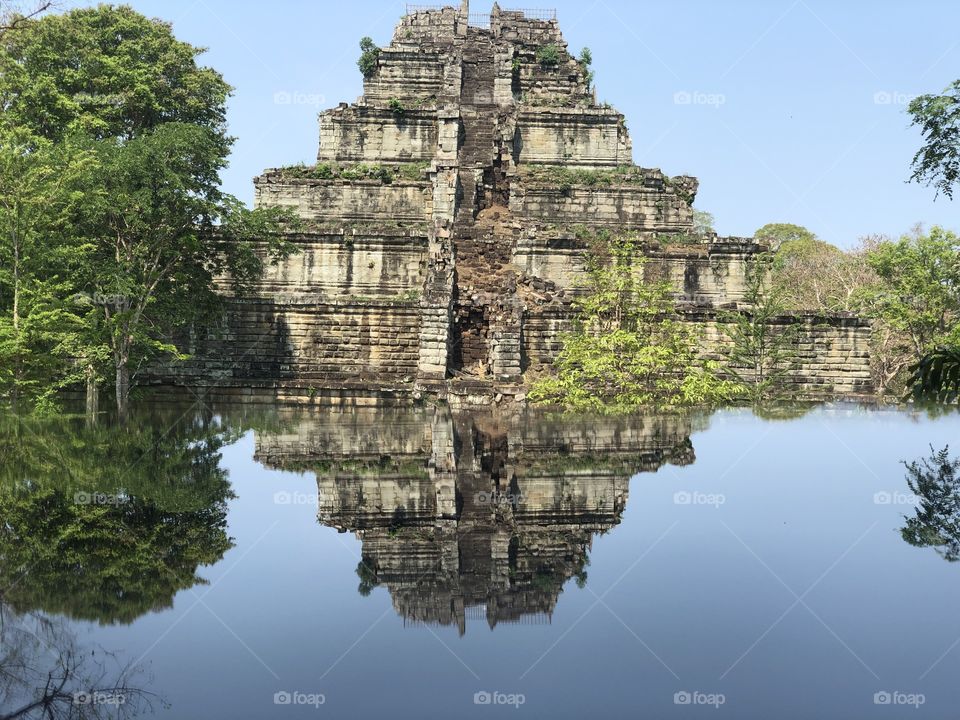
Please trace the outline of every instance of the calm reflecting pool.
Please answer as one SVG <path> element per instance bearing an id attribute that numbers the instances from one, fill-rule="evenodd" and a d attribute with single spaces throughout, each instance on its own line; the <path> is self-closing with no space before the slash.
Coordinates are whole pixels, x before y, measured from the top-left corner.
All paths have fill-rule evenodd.
<path id="1" fill-rule="evenodd" d="M 0 717 L 132 716 L 234 718 L 667 717 L 766 718 L 953 717 L 960 700 L 960 562 L 960 471 L 943 448 L 957 439 L 960 417 L 841 406 L 785 410 L 765 419 L 747 411 L 623 418 L 559 418 L 532 411 L 510 416 L 422 408 L 342 410 L 168 403 L 121 426 L 66 417 L 45 421 L 0 417 Z"/>

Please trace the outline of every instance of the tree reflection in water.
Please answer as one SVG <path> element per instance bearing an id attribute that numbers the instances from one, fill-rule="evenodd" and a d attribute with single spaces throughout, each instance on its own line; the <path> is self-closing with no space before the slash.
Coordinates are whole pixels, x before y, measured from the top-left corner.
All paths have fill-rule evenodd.
<path id="1" fill-rule="evenodd" d="M 960 458 L 951 459 L 948 446 L 938 452 L 931 447 L 930 456 L 905 464 L 907 471 L 907 484 L 919 501 L 914 517 L 907 517 L 901 532 L 904 541 L 918 547 L 933 547 L 947 561 L 954 562 L 960 559 L 960 469 Z"/>
<path id="2" fill-rule="evenodd" d="M 159 698 L 141 687 L 147 682 L 141 667 L 124 664 L 115 656 L 99 647 L 82 646 L 66 620 L 37 613 L 16 614 L 4 603 L 0 602 L 0 720 L 28 719 L 33 718 L 48 720 L 81 720 L 107 718 L 131 718 L 153 710 L 155 704 L 164 705 Z"/>
<path id="3" fill-rule="evenodd" d="M 0 416 L 0 518 L 0 599 L 18 614 L 40 611 L 103 624 L 130 623 L 143 614 L 171 606 L 175 593 L 205 581 L 197 575 L 198 566 L 216 563 L 233 544 L 226 532 L 227 501 L 232 495 L 226 472 L 219 467 L 221 447 L 234 441 L 239 434 L 210 413 L 194 413 L 178 419 L 180 410 L 171 407 L 165 415 L 154 412 L 148 420 L 117 425 L 88 426 L 81 418 L 64 417 L 45 421 L 14 416 Z"/>

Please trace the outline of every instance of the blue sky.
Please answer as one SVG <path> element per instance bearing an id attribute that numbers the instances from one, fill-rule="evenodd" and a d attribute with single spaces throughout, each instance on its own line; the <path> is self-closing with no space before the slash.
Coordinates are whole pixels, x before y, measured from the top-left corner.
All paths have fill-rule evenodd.
<path id="1" fill-rule="evenodd" d="M 904 110 L 911 95 L 941 90 L 960 75 L 960 3 L 944 1 L 861 0 L 675 0 L 671 2 L 612 0 L 556 1 L 540 5 L 524 0 L 523 5 L 555 8 L 570 49 L 592 48 L 599 98 L 624 111 L 633 138 L 635 163 L 671 174 L 693 174 L 701 180 L 696 206 L 714 214 L 721 234 L 749 235 L 766 222 L 793 222 L 809 227 L 825 239 L 845 247 L 870 233 L 900 234 L 918 222 L 960 229 L 956 205 L 925 187 L 905 183 L 920 137 Z M 129 4 L 145 14 L 172 22 L 178 38 L 209 48 L 203 61 L 219 70 L 236 89 L 229 108 L 230 129 L 237 139 L 229 168 L 223 174 L 224 189 L 250 203 L 253 177 L 265 168 L 315 159 L 318 141 L 316 112 L 358 98 L 363 88 L 355 63 L 360 36 L 369 35 L 385 46 L 405 5 L 395 0 L 274 0 L 268 4 L 246 0 L 132 0 Z M 471 12 L 486 12 L 492 3 L 473 1 Z"/>

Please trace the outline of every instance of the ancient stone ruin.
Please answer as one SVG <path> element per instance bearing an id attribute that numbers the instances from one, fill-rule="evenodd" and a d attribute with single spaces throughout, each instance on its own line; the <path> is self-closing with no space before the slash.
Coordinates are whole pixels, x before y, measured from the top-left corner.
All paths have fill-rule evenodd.
<path id="1" fill-rule="evenodd" d="M 321 113 L 317 165 L 268 170 L 255 180 L 256 204 L 292 207 L 304 222 L 304 230 L 290 237 L 302 251 L 271 269 L 252 295 L 233 298 L 219 332 L 195 344 L 196 360 L 178 369 L 180 379 L 242 393 L 268 389 L 286 396 L 355 403 L 372 396 L 406 398 L 429 392 L 460 401 L 523 395 L 530 379 L 553 361 L 573 317 L 571 302 L 582 280 L 590 238 L 602 229 L 632 234 L 647 259 L 642 272 L 672 279 L 684 319 L 704 327 L 704 354 L 722 356 L 726 342 L 717 309 L 742 302 L 746 267 L 765 248 L 752 239 L 694 235 L 692 207 L 698 180 L 634 166 L 625 116 L 597 100 L 587 68 L 571 56 L 553 13 L 493 9 L 489 16 L 473 16 L 466 1 L 457 7 L 408 7 L 388 47 L 382 48 L 359 100 Z M 869 392 L 868 324 L 851 317 L 788 317 L 782 321 L 802 324 L 796 346 L 800 363 L 790 379 L 799 394 L 823 397 Z"/>

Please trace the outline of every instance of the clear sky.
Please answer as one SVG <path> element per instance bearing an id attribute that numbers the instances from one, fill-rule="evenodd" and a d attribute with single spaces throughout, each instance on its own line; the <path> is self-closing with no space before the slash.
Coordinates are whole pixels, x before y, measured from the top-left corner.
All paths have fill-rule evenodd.
<path id="1" fill-rule="evenodd" d="M 624 112 L 633 138 L 635 163 L 671 174 L 693 174 L 701 180 L 696 206 L 714 214 L 720 234 L 749 235 L 768 221 L 803 224 L 827 240 L 846 247 L 870 233 L 900 234 L 919 222 L 960 229 L 957 202 L 935 198 L 932 189 L 904 182 L 921 137 L 904 110 L 911 95 L 939 91 L 960 76 L 960 4 L 954 0 L 613 0 L 521 0 L 523 5 L 554 7 L 572 53 L 587 45 L 592 49 L 599 97 Z M 268 167 L 315 160 L 318 140 L 316 112 L 361 95 L 361 76 L 355 65 L 360 37 L 370 35 L 380 45 L 387 44 L 405 5 L 395 0 L 272 0 L 130 0 L 140 12 L 172 22 L 178 38 L 210 49 L 203 58 L 236 88 L 229 110 L 230 129 L 237 139 L 229 168 L 223 174 L 224 189 L 250 203 L 253 177 Z M 493 3 L 473 0 L 472 12 L 486 12 Z"/>

